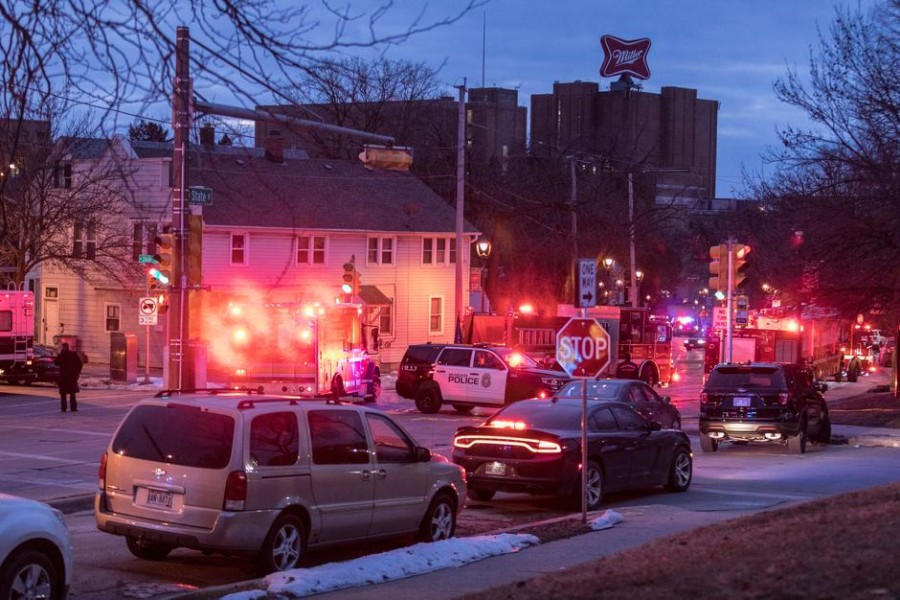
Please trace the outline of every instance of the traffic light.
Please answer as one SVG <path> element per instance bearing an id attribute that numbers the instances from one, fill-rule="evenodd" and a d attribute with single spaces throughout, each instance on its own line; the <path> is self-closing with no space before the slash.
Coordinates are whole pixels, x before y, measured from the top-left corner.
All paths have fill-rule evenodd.
<path id="1" fill-rule="evenodd" d="M 732 248 L 733 259 L 732 257 L 733 288 L 736 289 L 746 280 L 747 274 L 742 270 L 746 268 L 746 257 L 750 252 L 751 248 L 747 245 L 735 243 Z"/>
<path id="2" fill-rule="evenodd" d="M 156 280 L 155 284 L 151 282 L 149 286 L 150 291 L 164 290 L 175 284 L 175 275 L 177 267 L 177 247 L 174 234 L 170 233 L 161 233 L 156 237 L 154 241 L 157 247 L 157 251 L 153 258 L 157 264 L 148 271 L 148 275 Z"/>
<path id="3" fill-rule="evenodd" d="M 201 215 L 188 215 L 188 245 L 187 280 L 188 286 L 202 286 L 202 253 L 203 231 L 203 219 Z"/>
<path id="4" fill-rule="evenodd" d="M 719 245 L 710 247 L 709 254 L 711 261 L 709 265 L 709 272 L 711 276 L 708 282 L 708 287 L 713 290 L 725 290 L 727 286 L 727 270 L 728 244 L 721 244 Z"/>
<path id="5" fill-rule="evenodd" d="M 359 292 L 359 274 L 353 262 L 346 262 L 343 266 L 342 282 L 341 289 L 343 296 L 342 302 L 351 303 L 353 299 Z"/>

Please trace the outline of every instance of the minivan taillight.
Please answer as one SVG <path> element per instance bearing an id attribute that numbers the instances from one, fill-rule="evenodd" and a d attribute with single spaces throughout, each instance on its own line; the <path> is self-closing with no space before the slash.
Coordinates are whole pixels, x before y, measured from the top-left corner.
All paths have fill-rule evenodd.
<path id="1" fill-rule="evenodd" d="M 106 452 L 104 452 L 101 458 L 98 470 L 98 485 L 100 490 L 103 491 L 105 488 L 105 481 L 106 477 L 108 456 Z"/>
<path id="2" fill-rule="evenodd" d="M 244 509 L 247 493 L 247 479 L 245 471 L 232 471 L 227 478 L 224 495 L 223 509 L 236 511 Z"/>

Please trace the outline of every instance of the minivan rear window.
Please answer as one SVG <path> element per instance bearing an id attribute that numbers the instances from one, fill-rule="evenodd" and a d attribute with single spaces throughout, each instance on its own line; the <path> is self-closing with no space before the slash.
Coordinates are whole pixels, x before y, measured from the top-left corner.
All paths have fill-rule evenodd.
<path id="1" fill-rule="evenodd" d="M 178 407 L 151 405 L 142 405 L 135 408 L 125 419 L 114 438 L 112 446 L 113 452 L 128 457 L 183 466 L 213 469 L 224 469 L 230 462 L 235 424 L 233 418 L 227 415 L 198 410 L 191 407 Z"/>

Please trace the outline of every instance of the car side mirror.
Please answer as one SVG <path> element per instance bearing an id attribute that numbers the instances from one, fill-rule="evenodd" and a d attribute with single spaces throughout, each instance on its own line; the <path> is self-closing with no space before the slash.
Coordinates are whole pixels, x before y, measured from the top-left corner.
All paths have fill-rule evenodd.
<path id="1" fill-rule="evenodd" d="M 432 457 L 432 452 L 428 447 L 417 446 L 415 452 L 416 462 L 429 462 Z"/>

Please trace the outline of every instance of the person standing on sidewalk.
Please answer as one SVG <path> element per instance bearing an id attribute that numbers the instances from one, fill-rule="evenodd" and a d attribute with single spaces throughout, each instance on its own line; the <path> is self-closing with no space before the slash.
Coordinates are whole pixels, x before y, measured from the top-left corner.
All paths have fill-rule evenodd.
<path id="1" fill-rule="evenodd" d="M 67 395 L 69 400 L 68 405 L 72 412 L 77 412 L 77 401 L 76 394 L 80 391 L 78 382 L 83 366 L 83 364 L 77 353 L 70 350 L 68 343 L 63 343 L 59 354 L 55 357 L 54 362 L 60 369 L 58 385 L 60 395 L 61 407 L 62 412 L 67 412 Z"/>

